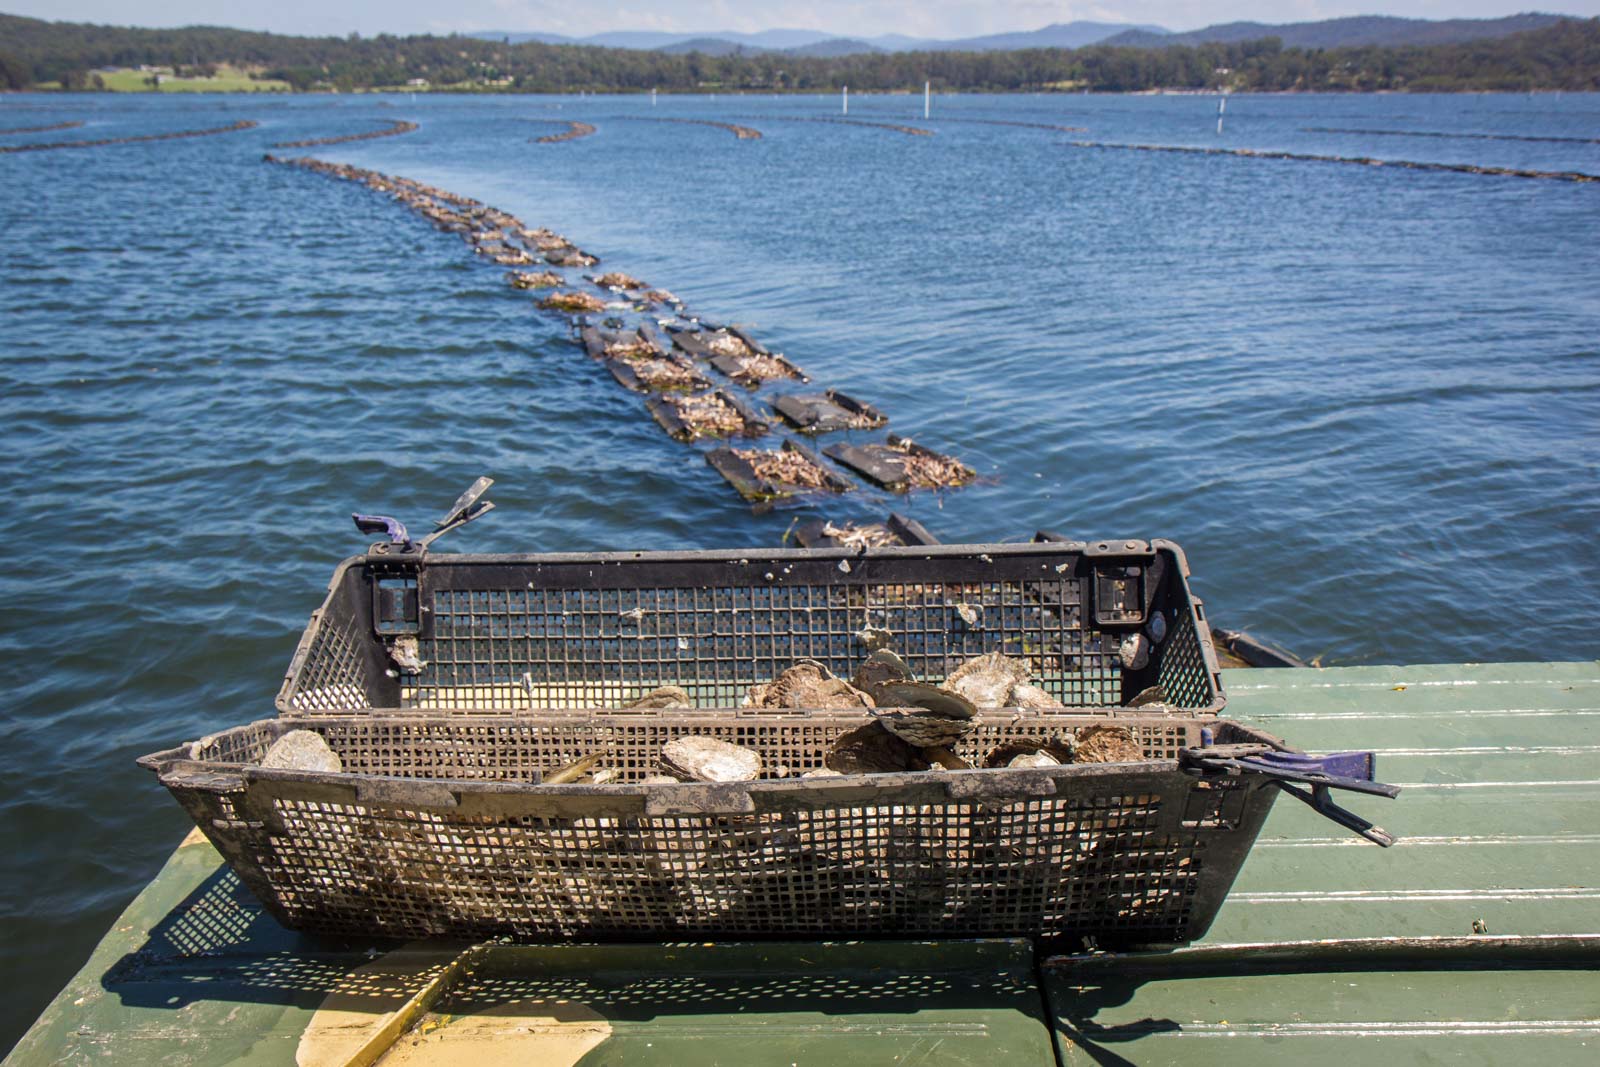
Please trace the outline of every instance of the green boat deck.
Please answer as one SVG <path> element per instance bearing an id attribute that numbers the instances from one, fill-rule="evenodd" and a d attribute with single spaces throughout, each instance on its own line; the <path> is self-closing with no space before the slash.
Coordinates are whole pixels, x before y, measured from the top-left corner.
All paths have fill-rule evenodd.
<path id="1" fill-rule="evenodd" d="M 506 947 L 460 956 L 466 945 L 332 943 L 294 935 L 266 917 L 197 833 L 186 839 L 7 1059 L 5 1063 L 334 1064 L 816 1064 L 1232 1064 L 1294 1058 L 1301 1063 L 1600 1063 L 1600 665 L 1588 662 L 1226 672 L 1229 712 L 1312 751 L 1376 748 L 1380 779 L 1405 787 L 1398 800 L 1348 796 L 1341 801 L 1402 837 L 1387 851 L 1359 840 L 1288 797 L 1281 798 L 1209 935 L 1191 948 L 1154 957 L 1037 959 L 1025 941 Z M 149 803 L 167 803 L 152 784 Z"/>

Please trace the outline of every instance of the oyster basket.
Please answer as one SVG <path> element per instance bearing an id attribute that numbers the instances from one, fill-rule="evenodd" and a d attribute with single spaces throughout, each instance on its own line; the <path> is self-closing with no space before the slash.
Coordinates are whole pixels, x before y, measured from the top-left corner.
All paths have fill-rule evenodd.
<path id="1" fill-rule="evenodd" d="M 1278 792 L 1263 776 L 1199 776 L 1179 770 L 1179 750 L 1213 742 L 1282 743 L 1215 715 L 1225 703 L 1210 638 L 1179 547 L 1167 541 L 1118 541 L 837 550 L 482 556 L 375 550 L 341 564 L 301 640 L 277 700 L 278 715 L 143 758 L 270 912 L 289 927 L 331 934 L 609 940 L 1017 936 L 1123 945 L 1184 943 L 1206 932 Z M 962 661 L 994 650 L 1029 661 L 1038 684 L 1066 708 L 983 710 L 979 728 L 952 748 L 977 767 L 997 744 L 1114 721 L 1129 728 L 1146 752 L 1144 762 L 814 777 L 835 738 L 867 721 L 855 711 L 739 708 L 747 689 L 808 658 L 848 678 L 883 634 L 918 677 L 938 680 Z M 764 777 L 742 783 L 644 785 L 665 742 L 682 735 L 720 738 L 760 752 Z M 272 741 L 293 728 L 317 731 L 344 760 L 338 774 L 259 767 Z M 597 752 L 618 775 L 610 784 L 541 785 L 541 775 Z M 629 709 L 623 705 L 664 684 L 686 689 L 696 709 Z M 1159 684 L 1164 704 L 1130 709 L 1124 702 Z"/>

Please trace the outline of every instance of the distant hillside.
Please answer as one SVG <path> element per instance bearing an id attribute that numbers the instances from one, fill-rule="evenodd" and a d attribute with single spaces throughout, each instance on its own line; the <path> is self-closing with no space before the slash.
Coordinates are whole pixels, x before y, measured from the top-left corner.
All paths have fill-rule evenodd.
<path id="1" fill-rule="evenodd" d="M 1098 44 L 1076 49 L 898 51 L 843 55 L 800 55 L 723 41 L 730 54 L 714 55 L 531 42 L 516 44 L 457 36 L 297 37 L 210 27 L 153 30 L 56 22 L 0 15 L 0 89 L 43 88 L 85 89 L 109 83 L 106 73 L 146 65 L 172 68 L 177 77 L 192 77 L 226 66 L 251 81 L 286 83 L 295 91 L 425 88 L 432 91 L 560 93 L 577 92 L 833 92 L 845 83 L 857 91 L 907 91 L 930 81 L 936 91 L 1372 91 L 1541 90 L 1600 91 L 1600 19 L 1559 21 L 1542 29 L 1456 44 L 1311 48 L 1287 46 L 1278 38 L 1166 46 L 1143 50 Z M 831 45 L 826 39 L 793 48 L 822 50 Z"/>
<path id="2" fill-rule="evenodd" d="M 767 50 L 719 38 L 693 38 L 657 48 L 659 52 L 672 55 L 681 55 L 695 53 L 711 56 L 732 56 L 757 54 Z"/>
<path id="3" fill-rule="evenodd" d="M 1562 21 L 1565 16 L 1529 13 L 1494 19 L 1457 19 L 1438 21 L 1381 16 L 1358 16 L 1312 22 L 1277 25 L 1249 22 L 1220 24 L 1189 32 L 1153 34 L 1136 29 L 1107 38 L 1103 43 L 1119 47 L 1163 47 L 1209 43 L 1235 43 L 1277 36 L 1285 47 L 1310 49 L 1366 46 L 1439 45 L 1505 37 L 1512 34 L 1546 28 Z"/>
<path id="4" fill-rule="evenodd" d="M 887 50 L 861 40 L 845 38 L 833 38 L 828 40 L 785 50 L 790 55 L 828 58 L 855 55 L 881 53 Z"/>
<path id="5" fill-rule="evenodd" d="M 653 31 L 616 31 L 576 39 L 547 34 L 474 34 L 481 39 L 573 44 L 617 48 L 660 50 L 673 54 L 736 55 L 758 50 L 781 51 L 797 55 L 832 57 L 880 52 L 937 51 L 985 52 L 1045 48 L 1078 48 L 1101 44 L 1119 47 L 1149 48 L 1210 43 L 1237 43 L 1277 36 L 1285 46 L 1306 49 L 1367 46 L 1440 45 L 1495 38 L 1550 27 L 1566 16 L 1529 13 L 1493 19 L 1454 19 L 1438 21 L 1382 16 L 1361 16 L 1278 25 L 1255 22 L 1234 22 L 1178 33 L 1153 25 L 1131 25 L 1083 20 L 1049 25 L 1036 30 L 953 39 L 928 39 L 896 34 L 848 39 L 810 30 L 771 30 L 758 33 L 716 32 L 681 34 Z"/>
<path id="6" fill-rule="evenodd" d="M 613 31 L 576 39 L 549 34 L 484 31 L 470 35 L 476 39 L 517 43 L 529 41 L 659 51 L 676 54 L 730 55 L 753 51 L 780 51 L 795 55 L 830 57 L 881 52 L 924 51 L 997 51 L 1042 48 L 1075 48 L 1090 45 L 1129 31 L 1164 36 L 1169 32 L 1158 26 L 1082 21 L 1049 25 L 1036 30 L 957 39 L 933 39 L 894 34 L 865 38 L 835 36 L 818 31 L 779 29 L 750 33 L 725 32 L 677 33 L 654 31 Z"/>
<path id="7" fill-rule="evenodd" d="M 1078 48 L 1100 43 L 1126 33 L 1139 33 L 1158 38 L 1165 38 L 1171 32 L 1159 26 L 1117 24 L 1080 20 L 1069 23 L 1049 25 L 1035 31 L 1007 33 L 950 40 L 926 42 L 924 46 L 942 50 L 972 51 L 1015 50 L 1041 48 Z"/>

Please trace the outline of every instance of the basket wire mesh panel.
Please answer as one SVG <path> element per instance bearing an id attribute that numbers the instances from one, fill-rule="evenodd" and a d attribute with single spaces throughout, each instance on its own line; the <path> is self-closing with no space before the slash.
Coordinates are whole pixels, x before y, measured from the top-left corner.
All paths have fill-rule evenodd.
<path id="1" fill-rule="evenodd" d="M 286 685 L 280 706 L 288 712 L 352 710 L 369 707 L 510 711 L 570 707 L 619 707 L 662 685 L 680 685 L 698 705 L 736 706 L 750 688 L 802 660 L 815 660 L 847 678 L 870 650 L 867 637 L 878 631 L 919 678 L 938 680 L 964 660 L 995 650 L 1029 662 L 1038 685 L 1068 708 L 1108 707 L 1122 703 L 1126 678 L 1119 642 L 1148 622 L 1163 639 L 1154 643 L 1150 683 L 1162 682 L 1174 707 L 1215 710 L 1221 703 L 1179 567 L 1170 567 L 1134 626 L 1098 627 L 1087 609 L 1093 585 L 1079 556 L 1058 551 L 992 556 L 973 547 L 966 556 L 852 562 L 819 552 L 760 559 L 716 557 L 686 566 L 645 558 L 599 568 L 547 563 L 543 557 L 440 557 L 419 565 L 420 579 L 409 579 L 418 615 L 410 628 L 378 612 L 370 620 L 357 617 L 373 598 L 362 590 L 396 585 L 392 561 L 369 571 L 357 560 L 345 568 Z M 416 642 L 417 663 L 399 667 L 385 652 L 402 631 Z M 353 671 L 366 670 L 361 699 L 351 699 Z M 365 659 L 350 645 L 365 642 Z"/>

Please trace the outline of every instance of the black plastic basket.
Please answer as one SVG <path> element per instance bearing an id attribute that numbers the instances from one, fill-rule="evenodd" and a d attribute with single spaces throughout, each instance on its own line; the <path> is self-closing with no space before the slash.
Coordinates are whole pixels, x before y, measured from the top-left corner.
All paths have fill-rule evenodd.
<path id="1" fill-rule="evenodd" d="M 1211 742 L 1281 743 L 1214 716 L 1224 703 L 1210 640 L 1179 549 L 1167 541 L 840 550 L 520 556 L 441 556 L 381 550 L 342 563 L 300 643 L 277 702 L 281 715 L 144 757 L 247 884 L 283 923 L 327 933 L 562 938 L 1028 936 L 1068 943 L 1173 944 L 1202 935 L 1231 886 L 1277 791 L 1261 776 L 1196 776 L 1179 768 L 1179 751 Z M 937 680 L 966 658 L 997 650 L 1026 660 L 1061 710 L 991 709 L 955 753 L 975 763 L 997 743 L 1114 720 L 1132 731 L 1147 756 L 1142 762 L 806 778 L 838 735 L 867 721 L 856 712 L 738 708 L 747 689 L 808 658 L 846 678 L 880 640 L 888 640 L 918 676 Z M 726 739 L 762 753 L 763 779 L 733 784 L 643 784 L 664 742 L 685 734 Z M 318 731 L 345 762 L 340 774 L 258 767 L 273 740 L 294 727 Z M 540 775 L 599 750 L 619 777 L 605 785 L 541 785 Z M 696 709 L 626 709 L 632 699 L 667 684 L 687 689 Z M 1157 685 L 1165 701 L 1151 708 L 1122 705 Z"/>

